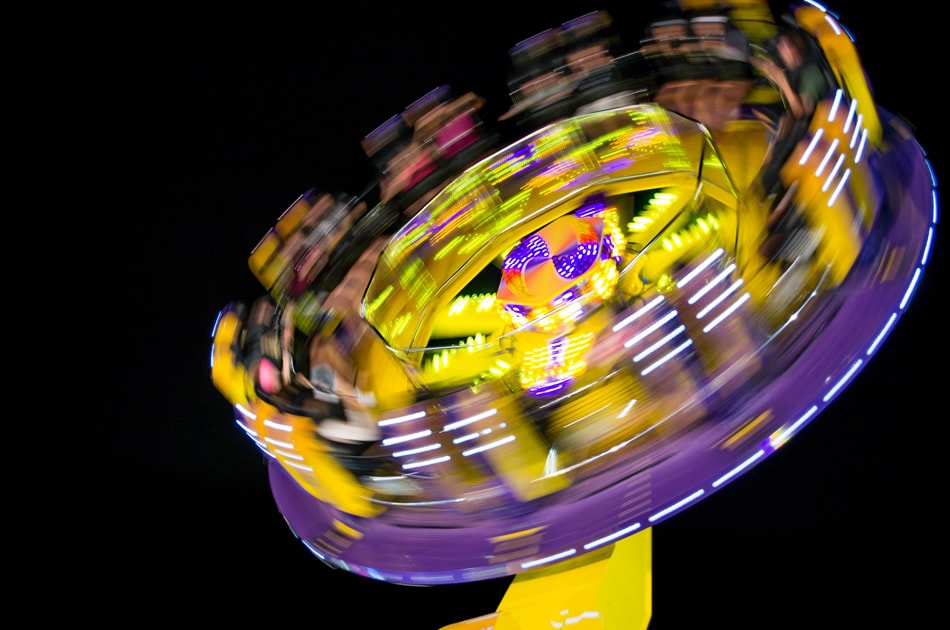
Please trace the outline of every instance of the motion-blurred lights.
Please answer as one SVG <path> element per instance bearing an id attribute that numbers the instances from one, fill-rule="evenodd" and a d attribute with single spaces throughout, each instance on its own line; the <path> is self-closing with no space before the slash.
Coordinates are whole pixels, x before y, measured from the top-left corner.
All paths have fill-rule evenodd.
<path id="1" fill-rule="evenodd" d="M 611 534 L 587 543 L 583 545 L 585 550 L 590 550 L 603 545 L 627 536 L 633 533 L 641 528 L 641 524 L 637 522 L 629 526 L 619 530 Z"/>
<path id="2" fill-rule="evenodd" d="M 651 523 L 663 518 L 671 513 L 676 511 L 685 506 L 696 501 L 705 494 L 705 490 L 699 489 L 690 495 L 662 510 L 648 517 L 648 521 Z"/>
<path id="3" fill-rule="evenodd" d="M 851 367 L 824 396 L 822 400 L 826 403 L 830 401 L 847 383 L 863 364 L 863 360 L 858 359 Z"/>
<path id="4" fill-rule="evenodd" d="M 425 411 L 420 411 L 412 413 L 378 421 L 380 427 L 393 425 L 421 418 L 426 415 Z"/>
<path id="5" fill-rule="evenodd" d="M 571 549 L 563 551 L 559 553 L 521 563 L 521 568 L 526 569 L 532 568 L 541 565 L 561 560 L 577 553 L 575 548 L 571 548 Z"/>
<path id="6" fill-rule="evenodd" d="M 753 465 L 758 460 L 765 456 L 766 451 L 761 449 L 722 476 L 715 480 L 712 484 L 712 488 L 717 488 Z"/>

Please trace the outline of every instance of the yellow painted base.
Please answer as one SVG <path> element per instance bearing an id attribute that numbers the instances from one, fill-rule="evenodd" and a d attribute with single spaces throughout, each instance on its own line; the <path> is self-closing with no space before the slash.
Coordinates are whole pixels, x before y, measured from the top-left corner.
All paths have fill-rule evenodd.
<path id="1" fill-rule="evenodd" d="M 577 558 L 517 575 L 494 613 L 445 626 L 441 630 L 548 630 L 552 628 L 569 627 L 573 630 L 646 630 L 652 615 L 652 530 L 648 528 L 602 549 Z"/>

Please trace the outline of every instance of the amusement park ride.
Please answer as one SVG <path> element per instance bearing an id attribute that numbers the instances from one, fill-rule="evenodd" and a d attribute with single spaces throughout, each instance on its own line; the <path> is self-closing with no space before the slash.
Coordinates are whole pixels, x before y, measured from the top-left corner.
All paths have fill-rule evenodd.
<path id="1" fill-rule="evenodd" d="M 936 184 L 927 157 L 904 121 L 877 105 L 853 40 L 833 11 L 811 2 L 794 3 L 776 17 L 765 2 L 680 0 L 677 10 L 650 23 L 634 50 L 624 50 L 607 12 L 590 13 L 523 41 L 511 49 L 511 108 L 497 120 L 482 120 L 484 98 L 441 85 L 365 136 L 362 147 L 379 175 L 360 195 L 310 190 L 288 207 L 250 253 L 248 266 L 265 291 L 254 303 L 231 302 L 220 311 L 212 332 L 211 380 L 234 408 L 236 423 L 267 458 L 272 495 L 292 532 L 321 562 L 368 578 L 420 587 L 514 577 L 497 611 L 443 629 L 646 628 L 651 616 L 651 528 L 709 496 L 767 458 L 822 412 L 869 362 L 905 311 L 927 263 L 938 218 Z"/>

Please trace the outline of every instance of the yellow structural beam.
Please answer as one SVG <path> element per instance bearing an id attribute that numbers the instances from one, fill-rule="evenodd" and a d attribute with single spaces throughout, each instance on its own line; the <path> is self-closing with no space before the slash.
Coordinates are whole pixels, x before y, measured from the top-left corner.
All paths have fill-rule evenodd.
<path id="1" fill-rule="evenodd" d="M 549 630 L 561 627 L 577 630 L 646 630 L 652 615 L 652 530 L 647 528 L 617 542 L 576 559 L 522 573 L 516 576 L 495 612 L 490 614 L 445 626 L 442 630 Z"/>

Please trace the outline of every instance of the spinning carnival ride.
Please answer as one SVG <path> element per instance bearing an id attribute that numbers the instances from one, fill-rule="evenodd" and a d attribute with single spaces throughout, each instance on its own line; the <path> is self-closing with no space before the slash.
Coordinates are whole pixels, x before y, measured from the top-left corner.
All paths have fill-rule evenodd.
<path id="1" fill-rule="evenodd" d="M 650 616 L 650 527 L 698 502 L 763 460 L 817 416 L 866 365 L 905 310 L 927 260 L 937 218 L 936 185 L 924 153 L 906 124 L 876 104 L 852 41 L 834 14 L 813 3 L 794 4 L 776 21 L 764 2 L 683 2 L 680 12 L 650 24 L 636 51 L 620 51 L 606 12 L 588 14 L 512 48 L 511 108 L 493 127 L 479 118 L 484 99 L 440 86 L 368 135 L 362 145 L 381 175 L 361 196 L 308 191 L 289 207 L 251 253 L 248 264 L 267 292 L 252 304 L 233 302 L 220 312 L 213 331 L 211 379 L 233 406 L 237 423 L 266 456 L 273 495 L 292 532 L 324 563 L 361 575 L 398 584 L 431 585 L 517 576 L 497 612 L 449 628 L 529 628 L 580 620 L 592 627 L 645 628 Z M 822 85 L 812 101 L 782 50 L 790 45 Z"/>

